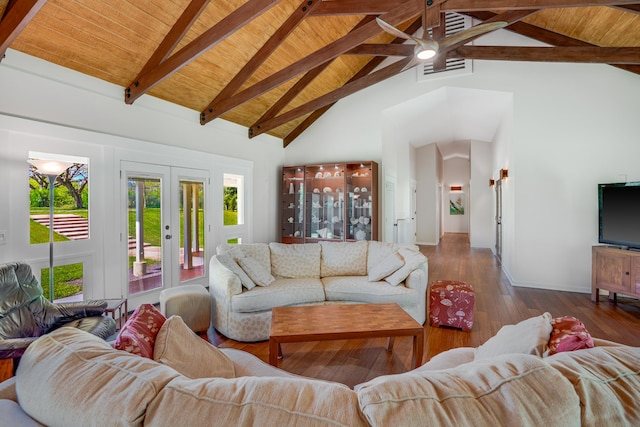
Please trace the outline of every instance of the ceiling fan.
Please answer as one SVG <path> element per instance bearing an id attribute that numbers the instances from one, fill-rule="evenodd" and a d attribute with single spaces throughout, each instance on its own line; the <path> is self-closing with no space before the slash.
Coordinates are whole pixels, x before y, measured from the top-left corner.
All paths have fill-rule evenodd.
<path id="1" fill-rule="evenodd" d="M 426 28 L 424 31 L 423 38 L 416 37 L 405 33 L 379 18 L 375 19 L 383 30 L 397 37 L 415 41 L 417 43 L 414 51 L 415 59 L 404 69 L 412 67 L 419 60 L 425 60 L 433 58 L 442 50 L 471 38 L 499 29 L 503 28 L 509 25 L 507 22 L 501 21 L 477 25 L 468 29 L 452 35 L 439 41 L 429 37 Z"/>

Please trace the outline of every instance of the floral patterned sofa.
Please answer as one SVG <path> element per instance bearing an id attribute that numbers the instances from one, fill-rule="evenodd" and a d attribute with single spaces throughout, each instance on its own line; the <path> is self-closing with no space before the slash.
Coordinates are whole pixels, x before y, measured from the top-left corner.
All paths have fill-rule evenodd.
<path id="1" fill-rule="evenodd" d="M 209 290 L 213 298 L 212 321 L 210 331 L 214 328 L 227 337 L 239 341 L 247 342 L 268 340 L 272 308 L 278 306 L 342 303 L 397 303 L 419 323 L 424 325 L 426 313 L 426 295 L 428 272 L 427 259 L 415 245 L 397 245 L 375 241 L 337 242 L 322 241 L 318 243 L 294 244 L 266 243 L 233 245 L 223 244 L 217 248 L 217 255 L 210 259 L 210 283 Z"/>

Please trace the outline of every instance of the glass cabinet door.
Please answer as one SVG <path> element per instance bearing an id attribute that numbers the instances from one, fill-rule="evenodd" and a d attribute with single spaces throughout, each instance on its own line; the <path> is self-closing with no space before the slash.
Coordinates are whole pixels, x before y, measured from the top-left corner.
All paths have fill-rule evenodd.
<path id="1" fill-rule="evenodd" d="M 310 239 L 343 240 L 345 235 L 344 224 L 345 224 L 344 187 L 344 164 L 329 164 L 323 165 L 305 166 L 305 181 L 306 231 L 305 238 Z"/>
<path id="2" fill-rule="evenodd" d="M 374 172 L 371 161 L 366 163 L 346 164 L 346 171 L 347 203 L 347 217 L 348 225 L 347 240 L 373 240 L 375 232 L 373 234 L 374 226 L 373 222 L 374 216 Z"/>
<path id="3" fill-rule="evenodd" d="M 281 194 L 281 216 L 282 240 L 293 243 L 302 242 L 304 237 L 304 167 L 284 167 L 283 174 Z"/>

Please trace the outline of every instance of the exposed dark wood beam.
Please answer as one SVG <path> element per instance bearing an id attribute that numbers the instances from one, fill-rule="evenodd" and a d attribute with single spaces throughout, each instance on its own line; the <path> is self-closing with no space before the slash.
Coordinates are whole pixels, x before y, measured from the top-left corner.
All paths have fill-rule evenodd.
<path id="1" fill-rule="evenodd" d="M 433 68 L 435 72 L 439 72 L 445 70 L 446 66 L 446 55 L 436 55 L 433 61 Z M 439 26 L 432 29 L 432 35 L 435 40 L 443 40 L 446 36 L 446 24 L 444 24 Z M 443 23 L 447 21 L 443 19 Z"/>
<path id="2" fill-rule="evenodd" d="M 574 0 L 481 0 L 447 0 L 441 7 L 441 11 L 458 12 L 487 11 L 490 10 L 513 10 L 534 9 L 557 8 L 565 8 L 595 6 L 612 6 L 632 4 L 636 4 L 639 0 L 590 0 L 588 1 Z"/>
<path id="3" fill-rule="evenodd" d="M 241 28 L 246 24 L 279 2 L 281 0 L 249 0 L 229 15 L 174 54 L 130 84 L 125 90 L 125 102 L 130 105 L 139 97 L 196 58 Z"/>
<path id="4" fill-rule="evenodd" d="M 613 6 L 613 7 L 627 12 L 631 12 L 635 13 L 640 14 L 640 4 L 630 4 L 632 5 L 620 6 Z"/>
<path id="5" fill-rule="evenodd" d="M 314 16 L 358 15 L 381 15 L 397 7 L 398 1 L 396 0 L 336 0 L 332 1 L 323 1 L 321 5 L 311 13 Z"/>
<path id="6" fill-rule="evenodd" d="M 415 45 L 407 44 L 362 44 L 345 53 L 351 55 L 378 56 L 409 56 L 414 55 Z"/>
<path id="7" fill-rule="evenodd" d="M 292 131 L 283 139 L 283 145 L 285 148 L 291 143 L 335 104 L 335 102 L 327 105 L 316 110 L 309 115 Z M 367 75 L 377 68 L 386 58 L 384 57 L 374 57 L 361 68 L 349 81 L 350 82 L 357 80 Z M 422 18 L 418 18 L 406 28 L 406 32 L 413 33 L 421 27 L 422 23 Z M 405 40 L 401 38 L 395 38 L 390 44 L 394 44 L 401 45 Z"/>
<path id="8" fill-rule="evenodd" d="M 449 57 L 469 59 L 521 61 L 546 62 L 598 63 L 621 64 L 631 64 L 640 65 L 640 47 L 596 47 L 592 46 L 568 47 L 523 47 L 501 46 L 462 46 L 448 53 Z"/>
<path id="9" fill-rule="evenodd" d="M 135 78 L 134 81 L 139 81 L 142 76 L 165 60 L 174 49 L 206 7 L 210 1 L 206 0 L 192 0 L 183 12 L 161 43 Z"/>
<path id="10" fill-rule="evenodd" d="M 440 27 L 441 19 L 441 11 L 442 3 L 446 0 L 433 0 L 429 2 L 425 1 L 424 3 L 423 24 L 423 29 L 431 29 Z"/>
<path id="11" fill-rule="evenodd" d="M 47 0 L 22 0 L 18 1 L 12 1 L 8 3 L 3 17 L 0 22 L 0 61 L 2 60 L 6 51 L 12 43 L 24 29 L 38 12 Z"/>
<path id="12" fill-rule="evenodd" d="M 210 103 L 201 113 L 200 118 L 200 122 L 203 126 L 208 120 L 205 111 L 212 112 L 215 105 L 222 100 L 228 98 L 233 95 L 282 43 L 287 37 L 304 19 L 315 8 L 321 3 L 321 0 L 304 0 L 289 17 L 257 52 Z"/>
<path id="13" fill-rule="evenodd" d="M 505 29 L 553 46 L 595 46 L 595 45 L 548 30 L 523 22 L 518 22 L 512 24 Z M 497 15 L 491 12 L 474 12 L 465 14 L 480 20 L 485 20 L 494 19 Z M 613 66 L 633 73 L 640 74 L 640 66 L 634 65 L 613 65 Z"/>
<path id="14" fill-rule="evenodd" d="M 314 68 L 346 52 L 383 31 L 374 20 L 367 24 L 331 43 L 289 66 L 218 104 L 212 111 L 205 111 L 207 121 L 217 117 L 277 87 L 298 75 Z M 392 25 L 397 25 L 408 20 L 421 12 L 422 8 L 419 0 L 406 0 L 389 13 L 383 15 L 384 20 Z"/>
<path id="15" fill-rule="evenodd" d="M 341 87 L 276 117 L 260 124 L 260 131 L 263 133 L 276 128 L 290 121 L 303 116 L 325 106 L 332 104 L 345 97 L 400 73 L 412 58 L 406 58 L 393 63 L 373 73 L 346 84 Z"/>
<path id="16" fill-rule="evenodd" d="M 259 129 L 259 123 L 270 119 L 276 116 L 313 81 L 334 61 L 332 59 L 309 71 L 301 78 L 277 101 L 252 125 L 248 129 L 249 138 L 252 138 L 254 129 Z M 371 16 L 366 16 L 352 29 L 352 32 L 376 18 Z"/>

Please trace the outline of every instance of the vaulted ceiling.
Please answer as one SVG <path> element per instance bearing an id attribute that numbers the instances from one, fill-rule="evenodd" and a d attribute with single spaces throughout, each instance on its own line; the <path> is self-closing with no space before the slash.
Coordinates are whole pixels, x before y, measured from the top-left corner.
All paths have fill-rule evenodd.
<path id="1" fill-rule="evenodd" d="M 154 96 L 194 110 L 194 120 L 204 125 L 219 117 L 246 127 L 251 138 L 264 132 L 282 139 L 286 147 L 338 100 L 401 72 L 413 56 L 413 43 L 385 33 L 374 19 L 378 17 L 408 33 L 421 36 L 423 27 L 431 28 L 435 39 L 444 38 L 444 12 L 455 12 L 473 17 L 479 23 L 505 21 L 506 29 L 545 43 L 551 47 L 474 46 L 455 44 L 442 49 L 433 61 L 438 67 L 446 57 L 518 61 L 591 62 L 609 64 L 640 75 L 640 3 L 635 0 L 517 0 L 315 0 L 0 0 L 0 56 L 10 48 L 123 87 L 123 102 L 133 105 L 140 96 Z M 395 62 L 382 62 L 389 57 L 398 58 Z"/>

